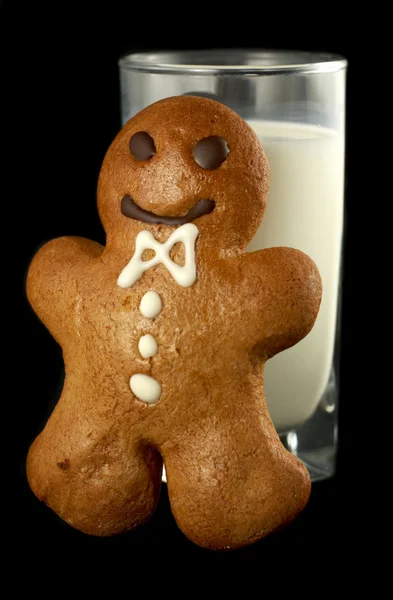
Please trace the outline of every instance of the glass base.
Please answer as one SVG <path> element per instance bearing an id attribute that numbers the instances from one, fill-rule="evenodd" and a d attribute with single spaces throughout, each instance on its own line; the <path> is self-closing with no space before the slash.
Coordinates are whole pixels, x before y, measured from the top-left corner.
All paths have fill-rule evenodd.
<path id="1" fill-rule="evenodd" d="M 312 451 L 302 451 L 295 453 L 287 446 L 286 440 L 281 437 L 280 438 L 283 444 L 288 449 L 301 460 L 308 470 L 312 482 L 323 480 L 333 476 L 335 473 L 335 453 L 333 449 L 328 447 Z M 292 435 L 298 435 L 294 432 L 291 432 Z"/>
<path id="2" fill-rule="evenodd" d="M 336 401 L 337 391 L 334 370 L 332 370 L 325 392 L 315 412 L 306 423 L 296 429 L 280 435 L 280 439 L 286 449 L 302 461 L 308 470 L 312 481 L 327 479 L 335 474 L 337 447 L 337 410 Z"/>

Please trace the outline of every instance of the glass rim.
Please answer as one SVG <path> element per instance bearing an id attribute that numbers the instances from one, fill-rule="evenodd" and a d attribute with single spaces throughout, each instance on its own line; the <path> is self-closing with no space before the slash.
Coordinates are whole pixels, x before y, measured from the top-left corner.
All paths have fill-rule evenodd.
<path id="1" fill-rule="evenodd" d="M 324 73 L 338 71 L 347 67 L 347 60 L 341 55 L 324 52 L 314 52 L 291 50 L 259 49 L 232 49 L 218 48 L 220 49 L 147 51 L 127 54 L 121 57 L 118 62 L 120 69 L 154 73 L 200 75 L 262 75 L 300 73 Z"/>

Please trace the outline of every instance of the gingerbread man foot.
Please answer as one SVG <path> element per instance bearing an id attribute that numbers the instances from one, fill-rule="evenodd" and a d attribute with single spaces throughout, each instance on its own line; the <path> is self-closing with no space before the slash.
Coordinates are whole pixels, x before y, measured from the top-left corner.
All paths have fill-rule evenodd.
<path id="1" fill-rule="evenodd" d="M 97 536 L 106 536 L 128 531 L 148 520 L 155 511 L 160 493 L 162 470 L 162 458 L 155 449 L 137 441 L 131 442 L 119 436 L 119 432 L 111 431 L 97 439 L 93 434 L 87 434 L 77 427 L 71 428 L 71 424 L 66 428 L 64 420 L 61 425 L 49 422 L 44 432 L 36 439 L 29 452 L 27 462 L 27 474 L 30 486 L 38 498 L 48 504 L 61 518 L 74 527 L 86 533 Z M 56 446 L 51 442 L 55 437 L 57 441 Z"/>

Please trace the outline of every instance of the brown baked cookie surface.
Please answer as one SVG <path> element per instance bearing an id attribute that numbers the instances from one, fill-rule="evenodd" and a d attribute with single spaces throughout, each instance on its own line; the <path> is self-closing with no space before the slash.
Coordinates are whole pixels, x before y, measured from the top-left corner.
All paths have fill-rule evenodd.
<path id="1" fill-rule="evenodd" d="M 308 472 L 299 460 L 284 449 L 270 419 L 264 398 L 263 373 L 265 360 L 299 342 L 313 327 L 321 299 L 321 280 L 315 264 L 304 253 L 288 248 L 273 248 L 252 253 L 243 253 L 263 219 L 268 191 L 269 167 L 256 133 L 236 114 L 221 104 L 205 98 L 181 96 L 158 101 L 132 118 L 118 134 L 104 159 L 98 186 L 98 208 L 107 236 L 106 247 L 82 238 L 64 237 L 47 243 L 35 256 L 28 272 L 27 294 L 32 307 L 63 349 L 66 374 L 63 392 L 45 428 L 30 448 L 27 463 L 28 480 L 34 493 L 73 527 L 89 534 L 103 536 L 126 531 L 148 520 L 158 503 L 164 460 L 172 511 L 180 528 L 195 544 L 212 549 L 236 548 L 251 543 L 293 520 L 306 504 L 311 490 Z"/>

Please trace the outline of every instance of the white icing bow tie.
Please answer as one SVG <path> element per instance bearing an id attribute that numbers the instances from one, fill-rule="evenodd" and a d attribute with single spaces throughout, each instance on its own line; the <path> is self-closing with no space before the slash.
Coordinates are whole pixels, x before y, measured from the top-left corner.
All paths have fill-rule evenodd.
<path id="1" fill-rule="evenodd" d="M 193 223 L 187 223 L 176 229 L 166 242 L 162 244 L 156 240 L 151 232 L 146 230 L 142 231 L 137 235 L 134 255 L 120 274 L 117 281 L 117 285 L 122 288 L 126 288 L 131 287 L 134 283 L 140 279 L 145 271 L 159 264 L 163 264 L 168 270 L 178 284 L 184 287 L 189 287 L 195 282 L 196 278 L 195 247 L 195 241 L 199 233 L 198 229 Z M 173 246 L 179 242 L 183 242 L 185 249 L 185 265 L 181 266 L 172 261 L 170 257 L 170 252 Z M 149 249 L 153 250 L 156 254 L 153 258 L 147 261 L 142 260 L 143 252 Z"/>

